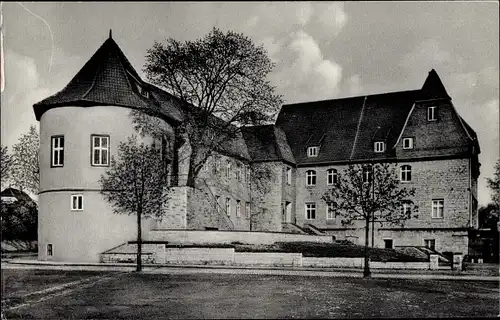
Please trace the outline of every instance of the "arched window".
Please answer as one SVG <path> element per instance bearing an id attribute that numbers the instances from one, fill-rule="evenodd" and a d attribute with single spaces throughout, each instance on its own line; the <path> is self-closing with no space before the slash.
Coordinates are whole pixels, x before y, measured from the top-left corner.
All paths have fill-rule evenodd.
<path id="1" fill-rule="evenodd" d="M 410 182 L 411 180 L 411 166 L 409 165 L 402 165 L 400 169 L 400 178 L 401 182 Z"/>
<path id="2" fill-rule="evenodd" d="M 328 169 L 327 172 L 327 185 L 335 185 L 338 183 L 338 179 L 337 170 L 335 169 Z"/>
<path id="3" fill-rule="evenodd" d="M 306 186 L 312 186 L 316 185 L 316 171 L 312 170 L 308 170 L 307 172 L 306 170 Z"/>

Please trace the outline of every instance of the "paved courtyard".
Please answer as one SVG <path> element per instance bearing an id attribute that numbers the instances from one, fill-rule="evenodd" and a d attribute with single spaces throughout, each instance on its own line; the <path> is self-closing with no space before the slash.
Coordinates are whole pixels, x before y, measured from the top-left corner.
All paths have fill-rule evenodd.
<path id="1" fill-rule="evenodd" d="M 228 274 L 144 274 L 128 273 L 3 269 L 2 274 L 2 313 L 8 319 L 18 318 L 29 319 L 105 319 L 204 318 L 358 318 L 403 317 L 496 317 L 499 313 L 499 287 L 498 282 L 428 280 L 374 279 L 262 275 Z"/>

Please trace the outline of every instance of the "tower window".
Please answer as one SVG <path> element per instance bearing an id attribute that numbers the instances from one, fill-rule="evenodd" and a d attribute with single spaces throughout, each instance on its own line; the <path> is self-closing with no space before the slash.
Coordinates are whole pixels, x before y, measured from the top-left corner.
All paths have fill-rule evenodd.
<path id="1" fill-rule="evenodd" d="M 109 166 L 109 135 L 92 135 L 91 138 L 92 147 L 91 148 L 91 162 L 92 166 Z"/>
<path id="2" fill-rule="evenodd" d="M 83 210 L 83 195 L 71 195 L 71 210 L 74 211 L 79 211 Z"/>
<path id="3" fill-rule="evenodd" d="M 51 138 L 51 166 L 54 167 L 62 167 L 64 164 L 64 136 L 54 136 L 52 137 Z"/>

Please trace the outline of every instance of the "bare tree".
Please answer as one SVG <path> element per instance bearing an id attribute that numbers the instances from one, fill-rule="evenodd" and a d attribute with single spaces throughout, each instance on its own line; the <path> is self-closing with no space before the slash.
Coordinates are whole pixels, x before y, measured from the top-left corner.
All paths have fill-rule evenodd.
<path id="1" fill-rule="evenodd" d="M 142 271 L 142 261 L 141 257 L 142 251 L 141 219 L 148 217 L 160 217 L 163 212 L 162 208 L 168 197 L 167 173 L 162 153 L 158 151 L 156 147 L 137 142 L 137 136 L 132 136 L 125 142 L 121 142 L 118 146 L 118 160 L 113 156 L 111 159 L 110 168 L 106 172 L 99 180 L 102 190 L 101 192 L 107 201 L 111 203 L 114 213 L 119 214 L 137 215 L 137 271 Z"/>
<path id="2" fill-rule="evenodd" d="M 396 166 L 389 164 L 375 164 L 371 165 L 351 164 L 339 175 L 337 185 L 327 191 L 321 198 L 331 204 L 331 208 L 336 214 L 340 215 L 342 224 L 347 225 L 351 224 L 356 220 L 365 220 L 365 254 L 364 277 L 370 277 L 368 246 L 370 225 L 371 221 L 393 225 L 404 225 L 405 221 L 412 218 L 417 218 L 418 207 L 409 198 L 415 195 L 415 189 L 401 188 L 399 179 L 396 173 Z"/>
<path id="3" fill-rule="evenodd" d="M 13 146 L 11 179 L 14 185 L 18 186 L 20 189 L 24 189 L 36 194 L 38 193 L 39 189 L 40 176 L 39 163 L 39 153 L 40 141 L 38 131 L 34 125 L 31 125 L 28 132 L 24 134 L 19 138 L 19 142 Z"/>
<path id="4" fill-rule="evenodd" d="M 146 57 L 145 71 L 149 80 L 154 84 L 164 88 L 178 98 L 178 102 L 186 112 L 181 134 L 185 135 L 190 144 L 189 167 L 187 185 L 194 188 L 196 178 L 206 161 L 214 152 L 223 150 L 226 143 L 238 135 L 239 131 L 238 126 L 244 124 L 260 124 L 272 121 L 282 102 L 281 96 L 274 93 L 274 88 L 266 78 L 273 66 L 263 47 L 255 45 L 248 37 L 231 31 L 224 33 L 215 28 L 203 38 L 192 41 L 180 42 L 170 38 L 165 45 L 155 42 Z"/>

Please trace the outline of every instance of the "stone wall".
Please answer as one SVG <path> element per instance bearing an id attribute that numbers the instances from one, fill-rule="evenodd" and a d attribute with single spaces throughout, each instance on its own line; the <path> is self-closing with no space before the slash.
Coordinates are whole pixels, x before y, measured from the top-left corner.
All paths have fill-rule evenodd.
<path id="1" fill-rule="evenodd" d="M 188 194 L 191 188 L 187 187 L 171 187 L 169 193 L 169 197 L 164 206 L 164 210 L 163 215 L 158 222 L 157 226 L 158 228 L 179 229 L 186 229 L 187 225 Z"/>
<path id="2" fill-rule="evenodd" d="M 263 253 L 249 252 L 236 252 L 234 255 L 234 264 L 239 265 L 271 266 L 302 266 L 302 253 L 290 253 L 268 252 Z"/>
<path id="3" fill-rule="evenodd" d="M 251 203 L 252 219 L 252 226 L 250 230 L 282 231 L 282 216 L 283 168 L 282 162 L 265 162 L 263 163 L 257 163 L 252 165 L 252 199 Z M 267 175 L 268 179 L 262 178 Z"/>
<path id="4" fill-rule="evenodd" d="M 152 229 L 144 238 L 145 241 L 167 241 L 171 243 L 191 244 L 212 243 L 225 243 L 229 244 L 233 242 L 237 242 L 249 244 L 272 244 L 276 242 L 285 242 L 298 241 L 311 242 L 328 243 L 332 242 L 332 236 L 318 236 L 314 235 L 273 232 L 241 231 L 220 231 L 182 230 L 166 230 Z"/>

